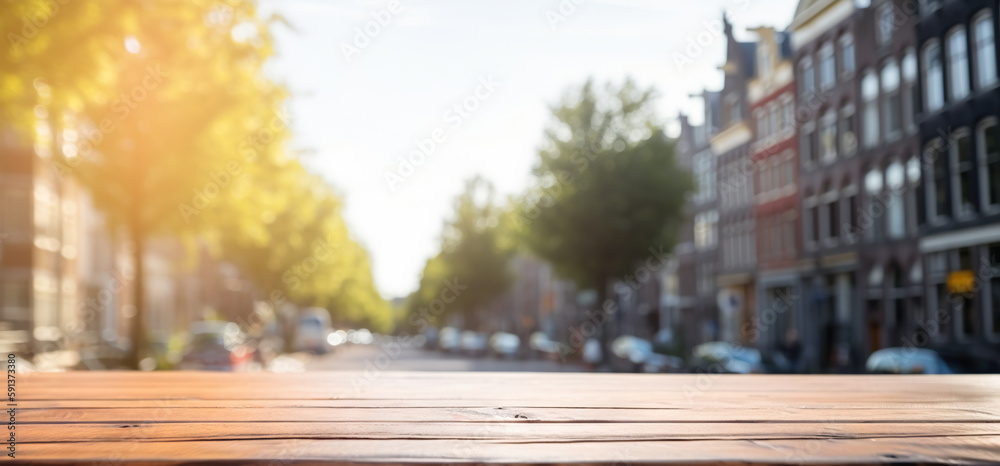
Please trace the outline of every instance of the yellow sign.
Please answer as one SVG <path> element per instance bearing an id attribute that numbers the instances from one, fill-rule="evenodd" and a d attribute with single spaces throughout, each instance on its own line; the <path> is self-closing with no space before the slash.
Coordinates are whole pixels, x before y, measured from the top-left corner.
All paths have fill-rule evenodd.
<path id="1" fill-rule="evenodd" d="M 961 270 L 949 274 L 947 278 L 947 288 L 950 293 L 969 293 L 974 291 L 975 287 L 975 277 L 973 271 L 969 270 Z"/>

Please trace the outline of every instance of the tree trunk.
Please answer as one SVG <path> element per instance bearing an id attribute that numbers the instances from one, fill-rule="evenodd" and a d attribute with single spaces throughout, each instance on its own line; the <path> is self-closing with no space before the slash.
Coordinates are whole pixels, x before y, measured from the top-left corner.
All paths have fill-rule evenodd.
<path id="1" fill-rule="evenodd" d="M 143 235 L 137 228 L 132 228 L 131 233 L 133 244 L 133 261 L 134 273 L 133 282 L 135 314 L 132 319 L 130 335 L 131 341 L 131 348 L 127 363 L 128 367 L 138 370 L 147 350 L 144 297 L 144 255 L 143 257 L 145 239 Z"/>

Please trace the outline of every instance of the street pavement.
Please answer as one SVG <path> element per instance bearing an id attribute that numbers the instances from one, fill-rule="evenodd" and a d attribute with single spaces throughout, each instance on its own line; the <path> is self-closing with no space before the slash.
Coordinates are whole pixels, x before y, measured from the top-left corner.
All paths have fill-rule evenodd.
<path id="1" fill-rule="evenodd" d="M 500 359 L 490 356 L 474 357 L 406 347 L 375 345 L 348 345 L 340 345 L 326 355 L 300 357 L 304 362 L 304 370 L 309 371 L 352 370 L 364 370 L 370 366 L 383 370 L 402 371 L 489 371 L 508 372 L 515 371 L 538 372 L 576 372 L 585 370 L 583 366 L 575 363 L 562 363 L 555 361 L 531 359 Z"/>

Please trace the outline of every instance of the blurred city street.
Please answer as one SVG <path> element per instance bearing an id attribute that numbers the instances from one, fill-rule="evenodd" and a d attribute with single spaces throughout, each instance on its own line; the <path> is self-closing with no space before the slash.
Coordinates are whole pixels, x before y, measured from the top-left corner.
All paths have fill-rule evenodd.
<path id="1" fill-rule="evenodd" d="M 563 363 L 548 360 L 526 359 L 500 359 L 493 357 L 473 357 L 414 348 L 404 347 L 396 358 L 391 358 L 387 370 L 400 371 L 502 371 L 569 372 L 585 370 L 582 366 L 571 362 Z M 304 366 L 306 371 L 345 370 L 364 370 L 369 364 L 384 363 L 385 357 L 379 358 L 380 355 L 390 355 L 386 347 L 378 345 L 346 345 L 324 355 L 313 355 Z"/>

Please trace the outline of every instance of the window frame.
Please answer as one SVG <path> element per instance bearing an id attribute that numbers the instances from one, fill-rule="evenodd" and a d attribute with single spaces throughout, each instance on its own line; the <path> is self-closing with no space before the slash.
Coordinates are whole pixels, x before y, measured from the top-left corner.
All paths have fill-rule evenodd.
<path id="1" fill-rule="evenodd" d="M 804 98 L 810 93 L 816 91 L 816 84 L 815 69 L 812 56 L 806 55 L 798 63 L 800 78 L 799 76 L 800 85 L 799 90 L 800 96 Z"/>
<path id="2" fill-rule="evenodd" d="M 899 159 L 893 159 L 886 168 L 885 173 L 885 181 L 884 186 L 888 190 L 890 199 L 886 214 L 886 237 L 891 240 L 897 240 L 905 237 L 907 229 L 907 219 L 905 201 L 904 195 L 906 190 L 907 183 L 905 166 Z M 898 175 L 899 179 L 898 183 L 893 183 L 892 180 L 894 174 Z M 898 223 L 897 228 L 893 228 L 895 216 L 898 216 Z"/>
<path id="3" fill-rule="evenodd" d="M 821 45 L 817 53 L 817 61 L 819 65 L 819 88 L 824 91 L 832 89 L 837 84 L 837 68 L 835 47 L 833 42 L 828 41 Z"/>
<path id="4" fill-rule="evenodd" d="M 900 138 L 906 126 L 903 121 L 903 113 L 902 90 L 903 80 L 899 63 L 894 57 L 890 57 L 884 62 L 880 71 L 880 89 L 882 104 L 881 115 L 885 141 L 894 141 Z M 890 124 L 895 117 L 896 128 Z M 893 107 L 893 99 L 896 99 L 897 106 Z"/>
<path id="5" fill-rule="evenodd" d="M 940 199 L 938 194 L 943 193 L 945 197 L 948 197 L 950 179 L 950 153 L 941 138 L 934 138 L 923 147 L 923 158 L 930 171 L 929 176 L 924 176 L 927 218 L 928 223 L 935 224 L 940 224 L 945 222 L 951 212 L 944 212 L 940 210 L 949 210 L 951 199 Z M 938 167 L 942 169 L 942 176 L 938 176 Z M 931 152 L 936 153 L 936 157 L 932 159 Z M 939 182 L 946 186 L 938 186 Z M 939 206 L 945 208 L 939 210 Z"/>
<path id="6" fill-rule="evenodd" d="M 967 99 L 971 94 L 971 69 L 970 65 L 968 33 L 965 25 L 959 25 L 952 28 L 945 36 L 946 50 L 947 84 L 948 92 L 948 96 L 952 102 L 958 102 Z M 963 46 L 961 55 L 951 48 L 956 44 L 960 44 Z M 963 83 L 963 87 L 955 87 L 958 82 Z M 963 40 L 959 41 L 954 40 L 960 35 Z M 960 57 L 962 63 L 956 63 Z M 960 71 L 962 75 L 958 74 Z"/>
<path id="7" fill-rule="evenodd" d="M 992 88 L 996 86 L 1000 80 L 998 75 L 996 53 L 996 30 L 992 12 L 988 7 L 975 14 L 970 22 L 972 34 L 973 54 L 973 72 L 976 90 L 980 91 Z M 980 46 L 982 42 L 987 44 L 990 49 L 990 53 L 986 55 L 992 60 L 992 73 L 989 77 L 992 81 L 984 83 L 982 79 L 983 67 L 981 60 Z M 983 42 L 979 36 L 979 25 L 983 23 L 989 24 L 991 40 Z"/>
<path id="8" fill-rule="evenodd" d="M 945 62 L 943 45 L 939 39 L 931 39 L 924 44 L 921 51 L 922 58 L 923 92 L 924 107 L 927 112 L 935 112 L 941 110 L 946 104 Z M 932 71 L 936 74 L 937 78 L 936 83 L 932 83 Z M 935 61 L 931 59 L 936 57 L 936 68 L 932 67 Z M 933 57 L 931 55 L 932 51 L 936 52 Z M 937 92 L 932 94 L 932 90 Z"/>
<path id="9" fill-rule="evenodd" d="M 876 42 L 879 47 L 884 47 L 891 44 L 896 30 L 894 19 L 894 11 L 895 7 L 893 2 L 888 2 L 877 9 L 875 20 L 876 34 Z M 885 30 L 886 22 L 888 23 L 888 31 Z"/>
<path id="10" fill-rule="evenodd" d="M 881 112 L 879 99 L 881 86 L 878 72 L 873 69 L 868 69 L 864 71 L 861 85 L 862 90 L 863 116 L 863 146 L 866 150 L 878 147 L 882 139 L 881 116 Z M 869 83 L 874 83 L 874 90 L 870 93 L 866 92 L 866 88 L 869 87 Z"/>
<path id="11" fill-rule="evenodd" d="M 963 173 L 959 156 L 960 147 L 959 138 L 965 137 L 968 138 L 970 151 L 975 149 L 971 147 L 974 140 L 974 135 L 969 128 L 964 127 L 954 130 L 950 136 L 950 140 L 948 150 L 951 184 L 952 209 L 953 217 L 958 219 L 971 217 L 975 212 L 975 205 L 974 200 L 977 193 L 972 193 L 973 203 L 969 209 L 965 209 L 966 205 L 962 201 L 961 193 L 962 189 L 962 177 Z M 971 167 L 967 170 L 974 171 L 976 168 L 976 154 L 970 154 L 970 159 Z"/>
<path id="12" fill-rule="evenodd" d="M 856 58 L 855 43 L 853 33 L 847 32 L 838 38 L 838 49 L 840 57 L 840 75 L 842 80 L 847 80 L 854 76 L 857 67 Z"/>
<path id="13" fill-rule="evenodd" d="M 985 133 L 987 129 L 991 127 L 998 147 L 996 157 L 1000 157 L 1000 120 L 996 117 L 988 117 L 980 121 L 977 125 L 975 137 L 975 163 L 978 174 L 979 182 L 979 195 L 981 210 L 985 212 L 992 213 L 1000 211 L 1000 196 L 998 196 L 997 203 L 991 203 L 990 198 L 990 190 L 991 186 L 989 178 L 989 156 L 986 152 Z M 1000 158 L 995 163 L 1000 164 Z"/>

